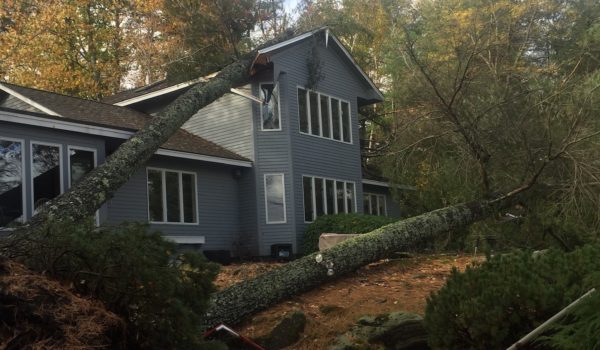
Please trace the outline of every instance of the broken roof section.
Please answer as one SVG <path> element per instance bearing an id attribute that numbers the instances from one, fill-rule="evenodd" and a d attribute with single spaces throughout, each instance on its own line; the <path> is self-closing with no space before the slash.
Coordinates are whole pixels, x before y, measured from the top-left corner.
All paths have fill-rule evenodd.
<path id="1" fill-rule="evenodd" d="M 152 116 L 129 108 L 55 93 L 6 83 L 0 83 L 0 90 L 5 92 L 30 105 L 42 113 L 34 113 L 36 117 L 40 117 L 48 120 L 57 121 L 61 125 L 68 123 L 80 124 L 124 131 L 121 137 L 129 137 L 136 131 L 144 127 L 150 120 Z M 210 160 L 210 158 L 190 157 L 190 155 L 196 155 L 233 160 L 234 164 L 251 166 L 249 160 L 231 151 L 182 129 L 179 129 L 161 148 L 157 154 L 167 154 L 186 158 Z"/>
<path id="2" fill-rule="evenodd" d="M 270 46 L 260 49 L 258 52 L 251 69 L 256 65 L 264 65 L 269 62 L 272 55 L 282 50 L 287 49 L 295 45 L 316 35 L 322 35 L 326 46 L 333 45 L 341 53 L 341 57 L 347 60 L 350 65 L 354 68 L 356 72 L 372 90 L 374 97 L 366 103 L 374 103 L 384 101 L 384 96 L 368 76 L 358 65 L 349 52 L 336 36 L 331 33 L 328 27 L 322 27 L 299 35 L 292 38 Z M 124 91 L 108 97 L 104 98 L 103 102 L 114 104 L 120 106 L 126 106 L 134 104 L 161 96 L 181 93 L 197 83 L 208 81 L 218 73 L 213 73 L 211 75 L 197 79 L 179 83 L 170 82 L 165 79 L 143 87 Z"/>

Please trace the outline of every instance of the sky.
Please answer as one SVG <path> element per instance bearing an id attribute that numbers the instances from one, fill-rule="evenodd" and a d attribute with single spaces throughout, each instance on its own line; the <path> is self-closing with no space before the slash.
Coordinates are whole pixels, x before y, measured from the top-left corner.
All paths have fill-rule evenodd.
<path id="1" fill-rule="evenodd" d="M 284 0 L 284 7 L 286 12 L 294 17 L 293 11 L 295 8 L 298 2 L 298 0 Z"/>

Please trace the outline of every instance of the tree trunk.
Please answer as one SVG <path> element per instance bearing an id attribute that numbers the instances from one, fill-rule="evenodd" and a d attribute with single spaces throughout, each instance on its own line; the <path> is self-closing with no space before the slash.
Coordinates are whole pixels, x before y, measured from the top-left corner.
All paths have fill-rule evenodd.
<path id="1" fill-rule="evenodd" d="M 320 253 L 312 254 L 289 263 L 278 269 L 249 280 L 239 283 L 216 294 L 205 316 L 204 325 L 210 327 L 220 323 L 234 324 L 241 321 L 244 317 L 320 285 L 338 276 L 351 272 L 362 266 L 390 256 L 394 252 L 407 250 L 419 243 L 432 238 L 441 233 L 460 228 L 485 218 L 500 209 L 504 203 L 482 201 L 456 205 L 440 209 L 388 225 L 371 232 L 343 242 Z M 329 266 L 333 272 L 331 276 L 327 273 Z M 321 255 L 322 261 L 318 264 L 317 257 Z"/>
<path id="2" fill-rule="evenodd" d="M 163 144 L 196 112 L 230 91 L 230 88 L 248 82 L 250 69 L 257 54 L 256 50 L 229 64 L 207 83 L 196 85 L 173 102 L 157 115 L 142 129 L 125 142 L 102 164 L 93 170 L 70 190 L 46 203 L 41 210 L 24 225 L 14 232 L 11 237 L 0 244 L 0 254 L 14 258 L 36 253 L 28 248 L 26 243 L 28 234 L 40 229 L 47 220 L 58 221 L 78 221 L 91 216 L 123 185 L 128 181 L 138 168 L 142 167 Z M 264 45 L 269 46 L 289 38 L 291 33 L 287 34 Z"/>

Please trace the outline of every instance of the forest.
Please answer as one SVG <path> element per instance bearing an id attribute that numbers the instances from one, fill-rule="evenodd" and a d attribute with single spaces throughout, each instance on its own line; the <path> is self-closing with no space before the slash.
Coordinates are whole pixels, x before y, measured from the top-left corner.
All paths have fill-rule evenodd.
<path id="1" fill-rule="evenodd" d="M 429 295 L 423 319 L 424 349 L 506 349 L 575 301 L 569 312 L 540 331 L 535 340 L 519 348 L 544 349 L 596 349 L 600 344 L 599 292 L 600 278 L 600 2 L 589 0 L 300 0 L 291 11 L 283 0 L 4 0 L 0 6 L 0 81 L 96 100 L 163 80 L 174 84 L 219 72 L 215 77 L 192 88 L 154 118 L 69 191 L 46 203 L 31 220 L 0 241 L 0 344 L 8 349 L 48 348 L 224 349 L 228 344 L 203 339 L 203 331 L 220 323 L 235 324 L 262 310 L 400 252 L 472 252 L 474 245 L 487 256 L 484 261 L 451 273 L 443 287 Z M 233 86 L 246 79 L 259 49 L 324 26 L 334 33 L 385 96 L 385 101 L 359 110 L 363 168 L 397 186 L 412 186 L 414 191 L 394 191 L 406 218 L 364 229 L 361 235 L 320 253 L 307 252 L 278 268 L 218 291 L 213 283 L 220 267 L 191 252 L 176 254 L 176 247 L 138 223 L 95 229 L 90 217 L 196 112 L 230 91 Z M 348 344 L 345 349 L 365 349 L 372 345 Z M 379 348 L 411 348 L 380 343 Z"/>

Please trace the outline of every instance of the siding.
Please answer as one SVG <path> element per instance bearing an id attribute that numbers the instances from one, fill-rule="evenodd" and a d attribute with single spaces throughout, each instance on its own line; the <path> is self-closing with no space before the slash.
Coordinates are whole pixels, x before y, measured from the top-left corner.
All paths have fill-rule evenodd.
<path id="1" fill-rule="evenodd" d="M 45 113 L 40 110 L 21 100 L 9 94 L 7 94 L 5 98 L 0 97 L 0 106 L 3 107 L 12 109 L 38 113 Z"/>
<path id="2" fill-rule="evenodd" d="M 234 168 L 205 162 L 186 160 L 168 157 L 156 156 L 146 165 L 150 167 L 195 172 L 197 176 L 198 220 L 198 225 L 158 224 L 150 224 L 151 229 L 158 230 L 167 236 L 172 235 L 204 236 L 206 241 L 202 248 L 206 250 L 226 250 L 235 251 L 239 240 L 244 238 L 240 237 L 239 192 L 239 185 L 234 176 Z M 132 178 L 124 185 L 108 203 L 109 218 L 111 223 L 118 223 L 124 221 L 133 221 L 148 222 L 148 212 L 146 166 L 136 172 Z"/>
<path id="3" fill-rule="evenodd" d="M 68 146 L 81 147 L 95 149 L 98 165 L 105 161 L 105 151 L 104 140 L 99 137 L 91 135 L 84 135 L 76 133 L 32 126 L 20 125 L 12 123 L 0 122 L 0 138 L 5 137 L 24 141 L 23 150 L 23 159 L 25 166 L 25 187 L 26 219 L 31 218 L 33 212 L 32 195 L 31 160 L 31 142 L 40 142 L 62 145 L 61 156 L 61 165 L 62 185 L 65 192 L 68 188 L 69 170 L 67 166 L 68 152 Z M 100 211 L 100 221 L 105 223 L 107 213 L 106 206 L 103 206 Z M 0 113 L 7 113 L 13 115 L 16 113 L 0 111 Z"/>
<path id="4" fill-rule="evenodd" d="M 191 117 L 182 127 L 188 131 L 226 148 L 251 160 L 255 159 L 253 142 L 252 101 L 246 98 L 233 94 L 226 94 Z M 250 85 L 240 89 L 250 92 Z"/>
<path id="5" fill-rule="evenodd" d="M 321 138 L 300 133 L 297 98 L 297 86 L 305 86 L 307 79 L 307 55 L 313 40 L 308 40 L 275 55 L 271 58 L 275 65 L 275 76 L 286 71 L 286 103 L 281 108 L 285 108 L 291 140 L 291 163 L 293 163 L 293 189 L 295 225 L 295 240 L 297 245 L 301 240 L 303 233 L 307 225 L 304 221 L 302 175 L 311 175 L 355 182 L 357 211 L 361 214 L 363 206 L 361 179 L 361 165 L 357 111 L 357 95 L 367 95 L 368 88 L 345 58 L 341 57 L 339 52 L 332 44 L 327 49 L 321 42 L 317 47 L 321 64 L 322 79 L 315 90 L 350 102 L 352 133 L 352 144 Z"/>

